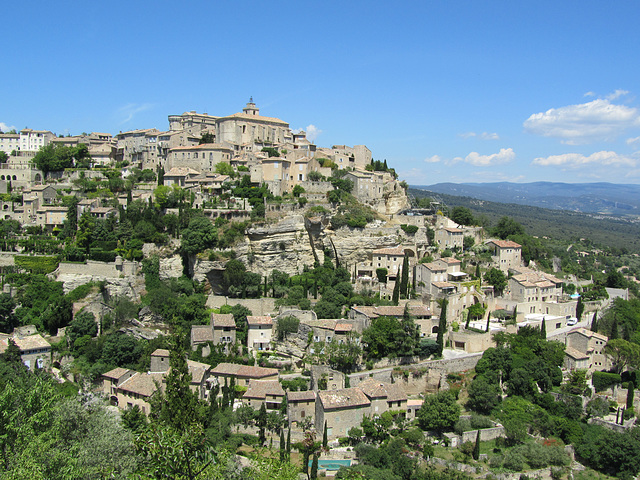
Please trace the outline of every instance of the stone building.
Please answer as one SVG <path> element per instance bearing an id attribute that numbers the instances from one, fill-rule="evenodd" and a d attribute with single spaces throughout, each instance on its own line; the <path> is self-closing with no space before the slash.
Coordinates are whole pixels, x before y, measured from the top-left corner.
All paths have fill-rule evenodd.
<path id="1" fill-rule="evenodd" d="M 279 410 L 285 397 L 285 392 L 280 384 L 279 380 L 261 380 L 251 379 L 249 383 L 247 390 L 242 398 L 243 403 L 249 405 L 255 410 L 259 410 L 264 403 L 267 410 Z"/>
<path id="2" fill-rule="evenodd" d="M 220 386 L 225 384 L 225 378 L 228 383 L 232 376 L 235 380 L 236 385 L 244 386 L 248 387 L 250 380 L 276 380 L 280 377 L 277 369 L 226 363 L 220 363 L 211 370 L 210 374 Z"/>
<path id="3" fill-rule="evenodd" d="M 257 351 L 270 350 L 271 346 L 270 345 L 272 338 L 273 324 L 273 320 L 269 314 L 265 316 L 247 316 L 248 329 L 247 336 L 247 345 L 250 351 Z"/>
<path id="4" fill-rule="evenodd" d="M 300 422 L 310 418 L 313 420 L 315 409 L 316 393 L 312 390 L 298 392 L 288 391 L 286 395 L 287 401 L 287 415 L 290 428 L 294 422 Z"/>
<path id="5" fill-rule="evenodd" d="M 17 330 L 13 336 L 0 334 L 0 354 L 3 354 L 7 349 L 9 340 L 13 340 L 18 348 L 19 348 L 22 362 L 26 365 L 29 370 L 42 369 L 47 369 L 51 367 L 51 345 L 39 334 L 20 335 Z"/>
<path id="6" fill-rule="evenodd" d="M 512 268 L 522 267 L 522 247 L 515 242 L 508 240 L 491 240 L 485 244 L 491 249 L 493 262 L 495 263 L 500 270 L 506 273 Z"/>
<path id="7" fill-rule="evenodd" d="M 612 365 L 610 357 L 604 352 L 604 348 L 608 340 L 608 337 L 584 328 L 577 328 L 567 334 L 565 342 L 566 346 L 565 353 L 566 353 L 564 366 L 568 369 L 585 369 L 591 372 L 598 370 L 606 370 L 610 369 Z"/>
<path id="8" fill-rule="evenodd" d="M 315 428 L 319 435 L 323 434 L 325 423 L 327 424 L 327 436 L 331 438 L 347 436 L 349 429 L 360 425 L 364 416 L 370 414 L 371 406 L 371 401 L 359 387 L 338 390 L 324 391 L 318 391 L 315 406 Z"/>

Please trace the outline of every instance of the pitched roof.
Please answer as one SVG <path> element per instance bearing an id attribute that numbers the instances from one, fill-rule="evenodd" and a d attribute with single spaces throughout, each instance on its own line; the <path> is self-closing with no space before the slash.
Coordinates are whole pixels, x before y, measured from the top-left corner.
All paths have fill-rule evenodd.
<path id="1" fill-rule="evenodd" d="M 247 321 L 248 325 L 273 325 L 273 320 L 270 315 L 262 316 L 254 316 L 248 315 L 247 317 Z"/>
<path id="2" fill-rule="evenodd" d="M 136 373 L 130 378 L 117 387 L 121 390 L 141 395 L 149 398 L 157 389 L 158 384 L 162 390 L 163 386 L 164 373 Z"/>
<path id="3" fill-rule="evenodd" d="M 491 243 L 501 248 L 521 248 L 521 245 L 514 242 L 510 240 L 492 240 L 488 242 L 487 243 L 487 244 Z"/>
<path id="4" fill-rule="evenodd" d="M 210 325 L 193 325 L 191 328 L 191 342 L 196 343 L 213 342 L 214 338 L 213 335 L 213 331 Z"/>
<path id="5" fill-rule="evenodd" d="M 116 367 L 118 368 L 116 368 L 105 373 L 101 376 L 117 380 L 129 372 L 129 370 L 124 368 Z"/>
<path id="6" fill-rule="evenodd" d="M 301 392 L 294 391 L 290 391 L 286 394 L 288 403 L 289 402 L 314 401 L 316 397 L 315 393 L 312 389 L 307 391 L 299 391 Z"/>
<path id="7" fill-rule="evenodd" d="M 402 247 L 398 246 L 396 247 L 381 248 L 379 249 L 373 250 L 372 254 L 377 255 L 404 255 L 404 250 Z"/>
<path id="8" fill-rule="evenodd" d="M 221 363 L 211 370 L 211 375 L 231 375 L 239 377 L 252 378 L 261 378 L 278 375 L 278 370 L 273 368 L 268 368 L 256 366 L 251 366 L 227 363 Z"/>
<path id="9" fill-rule="evenodd" d="M 170 357 L 170 351 L 166 349 L 156 349 L 155 351 L 151 353 L 151 356 Z"/>
<path id="10" fill-rule="evenodd" d="M 267 395 L 274 396 L 285 396 L 285 392 L 278 380 L 255 380 L 253 379 L 249 381 L 248 388 L 243 397 L 244 398 L 250 398 L 265 399 Z"/>
<path id="11" fill-rule="evenodd" d="M 163 175 L 166 177 L 181 176 L 194 175 L 198 175 L 201 173 L 189 167 L 174 167 Z"/>
<path id="12" fill-rule="evenodd" d="M 341 323 L 336 324 L 334 331 L 337 333 L 348 332 L 349 332 L 353 330 L 353 324 Z"/>
<path id="13" fill-rule="evenodd" d="M 326 391 L 318 391 L 318 398 L 325 411 L 326 410 L 330 410 L 344 408 L 351 408 L 369 406 L 371 402 L 369 399 L 361 389 L 356 387 L 346 389 Z"/>
<path id="14" fill-rule="evenodd" d="M 20 350 L 20 351 L 24 351 L 36 349 L 44 349 L 51 348 L 51 344 L 44 339 L 40 334 L 36 334 L 20 338 L 18 337 L 12 338 Z"/>
<path id="15" fill-rule="evenodd" d="M 211 369 L 210 365 L 195 361 L 187 360 L 187 364 L 189 372 L 192 377 L 191 383 L 195 383 L 200 384 L 207 372 Z"/>
<path id="16" fill-rule="evenodd" d="M 211 324 L 215 327 L 231 327 L 235 328 L 236 326 L 233 314 L 225 314 L 211 313 Z"/>
<path id="17" fill-rule="evenodd" d="M 578 328 L 571 330 L 568 334 L 568 335 L 572 334 L 577 333 L 581 334 L 589 338 L 593 337 L 601 340 L 605 342 L 609 341 L 608 340 L 608 337 L 604 335 L 594 332 L 583 327 L 578 327 Z"/>
<path id="18" fill-rule="evenodd" d="M 407 399 L 406 395 L 399 384 L 393 384 L 377 380 L 371 377 L 368 377 L 357 386 L 370 398 L 385 398 L 389 401 L 402 401 Z"/>
<path id="19" fill-rule="evenodd" d="M 568 347 L 565 347 L 565 354 L 575 360 L 582 360 L 590 358 L 586 354 L 581 352 L 574 348 L 570 347 L 566 346 Z"/>

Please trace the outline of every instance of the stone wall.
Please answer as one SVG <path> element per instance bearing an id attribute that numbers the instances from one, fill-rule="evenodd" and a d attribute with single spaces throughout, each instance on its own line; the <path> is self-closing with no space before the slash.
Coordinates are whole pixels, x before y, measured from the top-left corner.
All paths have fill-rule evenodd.
<path id="1" fill-rule="evenodd" d="M 275 306 L 275 299 L 271 298 L 251 299 L 232 298 L 224 296 L 210 295 L 207 300 L 206 306 L 209 308 L 219 308 L 223 305 L 227 304 L 232 306 L 238 304 L 250 309 L 253 315 L 259 315 L 276 314 L 278 310 Z"/>
<path id="2" fill-rule="evenodd" d="M 505 430 L 503 426 L 481 429 L 480 430 L 480 437 L 481 441 L 489 441 L 501 437 L 505 437 Z M 478 430 L 471 430 L 462 433 L 461 438 L 461 443 L 470 442 L 475 442 L 477 435 Z"/>

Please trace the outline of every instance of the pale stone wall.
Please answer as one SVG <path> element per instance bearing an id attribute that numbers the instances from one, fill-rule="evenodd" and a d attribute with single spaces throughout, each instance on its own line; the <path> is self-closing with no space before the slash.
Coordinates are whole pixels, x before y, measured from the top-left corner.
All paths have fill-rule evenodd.
<path id="1" fill-rule="evenodd" d="M 480 429 L 480 441 L 489 441 L 501 437 L 505 437 L 505 430 L 503 426 L 488 428 L 484 429 Z M 471 430 L 462 433 L 461 438 L 461 443 L 470 442 L 475 442 L 477 435 L 478 430 Z"/>

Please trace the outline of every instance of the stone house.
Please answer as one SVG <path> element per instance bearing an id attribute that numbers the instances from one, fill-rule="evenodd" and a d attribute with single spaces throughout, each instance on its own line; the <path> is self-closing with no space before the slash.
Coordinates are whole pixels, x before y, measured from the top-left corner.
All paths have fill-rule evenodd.
<path id="1" fill-rule="evenodd" d="M 250 351 L 257 351 L 270 350 L 271 346 L 270 345 L 272 338 L 273 324 L 273 320 L 269 314 L 265 316 L 247 316 L 248 329 L 247 338 L 247 345 Z"/>
<path id="2" fill-rule="evenodd" d="M 170 149 L 167 156 L 166 167 L 169 170 L 177 167 L 182 168 L 189 168 L 201 172 L 215 172 L 217 163 L 225 163 L 229 164 L 233 153 L 233 149 L 227 146 L 216 143 L 201 144 L 188 146 L 178 146 Z"/>
<path id="3" fill-rule="evenodd" d="M 51 345 L 39 334 L 20 335 L 16 330 L 13 336 L 3 335 L 0 338 L 0 354 L 2 354 L 7 350 L 9 339 L 13 340 L 19 349 L 22 362 L 26 365 L 29 370 L 35 370 L 36 368 L 47 369 L 51 367 Z"/>
<path id="4" fill-rule="evenodd" d="M 236 385 L 244 386 L 248 387 L 250 380 L 277 380 L 279 377 L 278 369 L 255 366 L 251 366 L 227 363 L 220 363 L 209 372 L 211 376 L 217 384 L 224 385 L 226 379 L 227 383 L 233 376 Z"/>
<path id="5" fill-rule="evenodd" d="M 351 193 L 362 203 L 366 203 L 373 200 L 377 200 L 383 197 L 385 190 L 385 183 L 392 180 L 391 175 L 385 172 L 371 172 L 363 170 L 354 170 L 346 173 L 344 178 L 351 181 L 354 185 Z"/>
<path id="6" fill-rule="evenodd" d="M 189 167 L 174 167 L 164 174 L 164 185 L 168 186 L 175 185 L 181 187 L 185 187 L 188 180 L 195 177 L 200 175 L 200 172 L 193 169 Z"/>
<path id="7" fill-rule="evenodd" d="M 442 249 L 463 248 L 463 243 L 464 233 L 462 229 L 451 227 L 443 227 L 435 230 L 435 236 L 434 238 L 437 245 Z"/>
<path id="8" fill-rule="evenodd" d="M 610 357 L 604 353 L 604 348 L 608 340 L 608 337 L 584 328 L 578 328 L 569 332 L 566 337 L 565 342 L 566 347 L 565 368 L 570 369 L 586 369 L 590 372 L 597 370 L 608 370 L 612 365 Z"/>
<path id="9" fill-rule="evenodd" d="M 374 268 L 374 273 L 377 268 L 387 268 L 387 281 L 395 280 L 403 263 L 405 254 L 404 249 L 400 246 L 396 246 L 398 247 L 384 248 L 373 250 L 372 255 L 372 264 Z"/>
<path id="10" fill-rule="evenodd" d="M 315 428 L 319 435 L 323 434 L 325 423 L 327 424 L 327 437 L 332 438 L 347 436 L 349 429 L 360 425 L 364 416 L 370 414 L 371 404 L 370 400 L 361 389 L 356 387 L 346 389 L 327 391 L 318 391 L 315 406 Z"/>
<path id="11" fill-rule="evenodd" d="M 393 384 L 368 377 L 357 385 L 365 394 L 370 399 L 371 405 L 371 415 L 381 414 L 387 411 L 394 410 L 406 410 L 407 404 L 407 396 L 401 386 L 396 383 Z"/>
<path id="12" fill-rule="evenodd" d="M 493 262 L 495 263 L 500 270 L 506 273 L 512 268 L 522 267 L 522 247 L 515 242 L 508 240 L 491 240 L 485 244 L 491 249 Z"/>
<path id="13" fill-rule="evenodd" d="M 372 319 L 382 316 L 393 317 L 400 321 L 404 314 L 404 306 L 352 306 L 348 314 L 349 320 L 353 322 L 353 329 L 360 333 L 366 328 L 370 326 Z M 431 331 L 432 327 L 438 325 L 438 319 L 433 314 L 430 308 L 425 305 L 409 305 L 409 312 L 420 331 L 422 336 L 428 335 Z"/>
<path id="14" fill-rule="evenodd" d="M 558 302 L 561 298 L 563 281 L 550 274 L 525 268 L 517 268 L 513 276 L 509 278 L 508 284 L 510 293 L 510 299 L 519 302 Z"/>
<path id="15" fill-rule="evenodd" d="M 279 380 L 261 380 L 251 379 L 247 389 L 242 398 L 243 403 L 249 405 L 255 410 L 259 410 L 264 402 L 267 410 L 279 410 L 285 397 L 285 392 L 280 384 Z"/>
<path id="16" fill-rule="evenodd" d="M 236 325 L 232 314 L 222 314 L 212 313 L 210 319 L 210 325 L 193 325 L 191 329 L 191 347 L 195 350 L 198 345 L 212 342 L 214 345 L 223 344 L 227 345 L 234 344 L 236 340 Z"/>
<path id="17" fill-rule="evenodd" d="M 312 390 L 298 392 L 290 391 L 286 393 L 287 403 L 287 414 L 289 426 L 290 428 L 294 422 L 300 422 L 307 418 L 313 419 L 315 412 L 316 393 Z"/>

